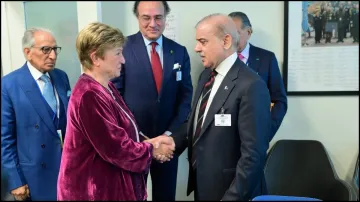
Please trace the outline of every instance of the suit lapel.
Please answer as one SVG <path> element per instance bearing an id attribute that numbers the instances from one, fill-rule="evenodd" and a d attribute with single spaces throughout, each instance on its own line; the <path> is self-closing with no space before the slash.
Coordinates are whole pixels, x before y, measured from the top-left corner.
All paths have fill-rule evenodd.
<path id="1" fill-rule="evenodd" d="M 235 86 L 235 80 L 236 80 L 238 76 L 239 66 L 241 62 L 239 58 L 236 61 L 229 71 L 226 75 L 218 89 L 213 99 L 206 116 L 200 133 L 199 136 L 198 140 L 202 137 L 204 133 L 211 123 L 213 122 L 215 114 L 219 111 L 224 104 L 228 97 L 231 92 Z"/>
<path id="2" fill-rule="evenodd" d="M 58 117 L 65 115 L 66 117 L 67 108 L 67 104 L 68 102 L 67 97 L 66 86 L 64 86 L 64 82 L 60 78 L 56 76 L 54 71 L 50 71 L 49 74 L 52 80 L 58 94 L 59 99 L 61 100 L 64 106 L 65 113 L 60 110 L 60 116 Z"/>
<path id="3" fill-rule="evenodd" d="M 39 88 L 39 87 L 29 71 L 28 66 L 25 64 L 22 68 L 23 76 L 21 80 L 19 83 L 21 86 L 30 102 L 33 106 L 43 121 L 47 126 L 52 133 L 53 135 L 58 136 L 56 132 L 55 126 L 54 126 L 52 117 L 51 116 L 46 108 L 42 103 L 44 103 L 44 99 Z"/>
<path id="4" fill-rule="evenodd" d="M 170 40 L 163 36 L 163 77 L 162 86 L 164 86 L 169 79 L 170 79 L 173 72 L 174 58 L 174 56 L 172 52 L 171 51 Z"/>
<path id="5" fill-rule="evenodd" d="M 134 42 L 134 46 L 132 46 L 132 49 L 133 55 L 136 59 L 138 61 L 139 67 L 140 68 L 139 71 L 145 71 L 151 79 L 152 78 L 153 78 L 152 68 L 146 46 L 143 39 L 141 32 L 139 32 L 136 34 L 136 38 Z M 154 88 L 156 86 L 155 83 L 154 79 L 149 80 L 153 83 Z"/>
<path id="6" fill-rule="evenodd" d="M 258 54 L 258 50 L 257 52 L 256 47 L 250 44 L 249 57 L 248 62 L 248 66 L 252 69 L 257 73 L 258 73 L 259 69 L 259 64 L 260 58 Z"/>
<path id="7" fill-rule="evenodd" d="M 203 74 L 205 75 L 203 76 L 202 76 L 200 81 L 199 82 L 194 95 L 192 107 L 193 109 L 191 113 L 190 125 L 189 130 L 191 131 L 189 131 L 191 135 L 193 134 L 192 130 L 193 126 L 193 122 L 197 106 L 197 104 L 201 95 L 203 88 L 205 84 L 209 79 L 211 71 L 210 69 L 206 69 Z"/>

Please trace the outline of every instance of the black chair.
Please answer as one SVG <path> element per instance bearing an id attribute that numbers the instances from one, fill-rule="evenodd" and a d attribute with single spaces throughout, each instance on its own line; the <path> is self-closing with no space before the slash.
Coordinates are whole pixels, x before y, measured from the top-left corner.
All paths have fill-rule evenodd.
<path id="1" fill-rule="evenodd" d="M 356 200 L 355 190 L 347 183 L 343 180 L 339 179 L 328 155 L 324 147 L 320 142 L 311 140 L 280 140 L 272 147 L 268 155 L 264 169 L 269 195 L 278 195 L 289 196 L 310 197 L 322 200 L 329 200 L 352 201 Z"/>
<path id="2" fill-rule="evenodd" d="M 359 200 L 359 158 L 358 156 L 357 162 L 355 168 L 353 179 L 353 185 L 356 191 L 357 197 L 358 202 Z"/>

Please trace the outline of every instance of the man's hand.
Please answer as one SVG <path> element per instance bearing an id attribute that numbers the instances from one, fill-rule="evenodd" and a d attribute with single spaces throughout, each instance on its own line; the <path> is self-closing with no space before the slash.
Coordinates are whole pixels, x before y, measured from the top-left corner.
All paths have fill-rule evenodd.
<path id="1" fill-rule="evenodd" d="M 172 138 L 166 135 L 162 135 L 155 138 L 147 140 L 144 141 L 152 144 L 154 148 L 152 157 L 162 163 L 166 161 L 170 161 L 173 157 L 173 153 L 175 149 L 175 144 Z"/>
<path id="2" fill-rule="evenodd" d="M 29 196 L 30 198 L 30 193 L 27 183 L 26 185 L 19 187 L 11 191 L 11 193 L 15 198 L 18 201 L 22 201 L 28 198 Z"/>

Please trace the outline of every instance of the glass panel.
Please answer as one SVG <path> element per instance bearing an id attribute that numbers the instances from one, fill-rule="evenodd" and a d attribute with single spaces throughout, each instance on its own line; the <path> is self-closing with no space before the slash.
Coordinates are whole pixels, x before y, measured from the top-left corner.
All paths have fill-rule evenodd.
<path id="1" fill-rule="evenodd" d="M 49 29 L 53 32 L 56 38 L 58 46 L 62 47 L 61 51 L 57 58 L 56 67 L 66 72 L 69 78 L 71 87 L 73 87 L 81 73 L 81 68 L 80 63 L 77 57 L 75 43 L 78 32 L 78 28 L 77 5 L 76 1 L 62 2 L 52 2 L 46 1 L 42 2 L 38 1 L 29 1 L 24 3 L 26 28 L 37 27 L 41 27 Z"/>

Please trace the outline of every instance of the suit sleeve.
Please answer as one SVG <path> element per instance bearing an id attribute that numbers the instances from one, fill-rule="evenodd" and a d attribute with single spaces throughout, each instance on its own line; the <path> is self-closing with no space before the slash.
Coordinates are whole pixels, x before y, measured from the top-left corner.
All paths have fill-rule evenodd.
<path id="1" fill-rule="evenodd" d="M 287 111 L 287 97 L 285 88 L 279 68 L 277 60 L 274 54 L 272 53 L 269 76 L 269 88 L 271 100 L 272 103 L 274 103 L 274 106 L 271 111 L 271 116 L 272 120 L 271 127 L 271 131 L 269 139 L 270 142 L 274 136 L 279 128 L 285 115 Z"/>
<path id="2" fill-rule="evenodd" d="M 175 144 L 175 154 L 179 155 L 180 156 L 184 150 L 188 147 L 188 135 L 187 130 L 189 127 L 188 123 L 189 124 L 191 124 L 189 116 L 188 116 L 187 120 L 177 129 L 174 132 L 171 136 L 173 137 Z M 198 82 L 198 86 L 199 88 L 199 84 L 202 79 L 202 78 L 204 71 L 201 71 L 203 72 L 199 75 Z M 193 103 L 193 107 L 192 110 L 195 110 L 196 108 L 196 103 Z M 190 111 L 189 115 L 192 114 Z"/>
<path id="3" fill-rule="evenodd" d="M 27 184 L 27 183 L 23 174 L 20 166 L 19 161 L 17 150 L 17 142 L 16 125 L 16 121 L 15 112 L 13 107 L 13 103 L 4 84 L 2 82 L 1 91 L 1 149 L 2 165 L 7 176 L 8 180 L 8 188 L 10 192 L 12 190 Z"/>
<path id="4" fill-rule="evenodd" d="M 65 72 L 65 75 L 67 83 L 65 84 L 67 84 L 66 87 L 66 91 L 71 91 L 71 88 L 69 79 L 67 74 Z"/>
<path id="5" fill-rule="evenodd" d="M 85 131 L 84 134 L 102 159 L 115 166 L 131 172 L 139 173 L 148 172 L 149 167 L 152 159 L 152 152 L 153 148 L 151 144 L 144 142 L 136 142 L 131 139 L 124 128 L 118 124 L 112 109 L 106 100 L 96 93 L 92 92 L 86 92 L 81 99 L 78 111 L 81 130 Z"/>
<path id="6" fill-rule="evenodd" d="M 175 130 L 171 136 L 174 140 L 175 144 L 175 154 L 179 156 L 180 156 L 187 147 L 188 146 L 188 142 L 187 127 L 188 121 L 184 122 L 179 128 Z"/>
<path id="7" fill-rule="evenodd" d="M 270 111 L 269 107 L 270 105 L 270 96 L 266 84 L 262 81 L 258 80 L 251 84 L 246 93 L 242 98 L 240 103 L 237 123 L 241 144 L 241 156 L 238 161 L 234 180 L 225 194 L 222 199 L 223 201 L 236 200 L 245 201 L 251 199 L 254 190 L 261 185 L 266 154 L 269 144 L 268 139 L 268 135 L 270 131 L 271 124 Z"/>
<path id="8" fill-rule="evenodd" d="M 191 73 L 190 75 L 191 70 L 190 59 L 187 51 L 185 47 L 184 50 L 184 56 L 183 65 L 181 68 L 182 74 L 182 78 L 179 92 L 177 96 L 179 100 L 177 110 L 177 114 L 175 118 L 173 120 L 168 130 L 169 131 L 171 132 L 177 129 L 181 124 L 185 122 L 190 112 L 191 108 L 191 104 L 193 92 L 192 80 L 191 79 Z"/>

